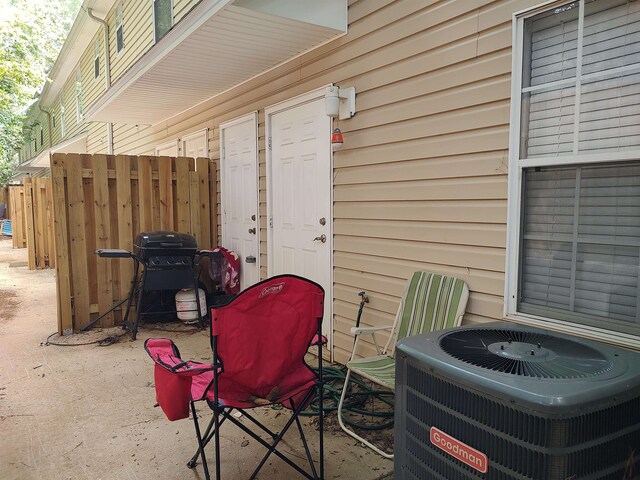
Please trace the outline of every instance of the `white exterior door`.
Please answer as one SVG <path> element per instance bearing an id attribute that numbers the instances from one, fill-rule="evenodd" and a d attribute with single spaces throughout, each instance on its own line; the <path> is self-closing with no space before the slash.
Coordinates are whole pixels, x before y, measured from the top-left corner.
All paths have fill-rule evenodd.
<path id="1" fill-rule="evenodd" d="M 270 136 L 271 147 L 268 159 L 270 216 L 271 232 L 269 255 L 270 275 L 293 273 L 310 279 L 322 285 L 326 292 L 325 313 L 323 324 L 324 334 L 328 336 L 331 346 L 332 318 L 332 268 L 331 147 L 330 143 L 331 129 L 331 119 L 325 114 L 324 99 L 324 90 L 299 97 L 267 109 L 267 130 Z"/>
<path id="2" fill-rule="evenodd" d="M 222 246 L 237 253 L 240 260 L 240 270 L 241 288 L 244 289 L 259 281 L 259 259 L 258 183 L 257 124 L 257 114 L 254 113 L 220 125 L 221 168 Z"/>
<path id="3" fill-rule="evenodd" d="M 158 145 L 155 150 L 155 156 L 161 156 L 178 157 L 178 142 L 179 141 L 175 140 L 161 145 Z"/>
<path id="4" fill-rule="evenodd" d="M 206 129 L 182 137 L 182 147 L 183 156 L 194 158 L 203 157 L 208 158 L 208 142 L 207 131 Z"/>

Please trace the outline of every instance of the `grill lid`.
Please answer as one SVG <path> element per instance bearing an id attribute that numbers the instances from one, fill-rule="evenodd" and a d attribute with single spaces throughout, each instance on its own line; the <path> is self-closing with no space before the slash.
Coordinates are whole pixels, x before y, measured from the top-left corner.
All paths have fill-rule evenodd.
<path id="1" fill-rule="evenodd" d="M 197 249 L 197 245 L 195 237 L 189 234 L 171 231 L 155 231 L 153 232 L 143 232 L 137 235 L 134 244 L 134 250 L 138 253 L 148 253 L 149 250 L 153 250 L 153 255 L 173 255 L 177 254 L 188 255 L 195 255 Z"/>

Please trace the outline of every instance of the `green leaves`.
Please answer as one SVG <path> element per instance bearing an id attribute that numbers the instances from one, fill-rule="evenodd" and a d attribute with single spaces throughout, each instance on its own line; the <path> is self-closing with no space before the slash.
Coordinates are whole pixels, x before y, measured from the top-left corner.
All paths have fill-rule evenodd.
<path id="1" fill-rule="evenodd" d="M 0 9 L 7 20 L 0 21 L 0 185 L 5 185 L 17 167 L 17 151 L 28 138 L 30 129 L 25 114 L 27 109 L 35 100 L 46 79 L 46 74 L 53 64 L 61 48 L 80 6 L 81 0 L 48 0 L 44 3 L 40 0 L 0 0 Z"/>

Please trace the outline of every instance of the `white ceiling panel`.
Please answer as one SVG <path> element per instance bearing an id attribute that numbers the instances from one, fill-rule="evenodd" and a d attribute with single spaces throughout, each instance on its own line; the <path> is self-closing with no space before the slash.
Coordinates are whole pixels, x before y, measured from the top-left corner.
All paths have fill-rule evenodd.
<path id="1" fill-rule="evenodd" d="M 152 125 L 159 123 L 278 65 L 343 34 L 346 28 L 346 0 L 330 0 L 325 3 L 314 0 L 296 0 L 296 2 L 308 2 L 308 8 L 323 9 L 316 17 L 325 19 L 329 13 L 323 10 L 333 8 L 336 16 L 343 16 L 343 30 L 233 5 L 230 0 L 210 0 L 203 2 L 178 24 L 85 112 L 90 121 Z M 282 11 L 291 0 L 279 0 L 278 10 Z M 254 2 L 247 0 L 237 3 L 251 6 Z"/>

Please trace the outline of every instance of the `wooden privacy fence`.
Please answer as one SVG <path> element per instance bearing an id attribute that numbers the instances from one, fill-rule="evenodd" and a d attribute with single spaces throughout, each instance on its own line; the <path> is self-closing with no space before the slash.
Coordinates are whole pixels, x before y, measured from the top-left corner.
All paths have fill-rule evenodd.
<path id="1" fill-rule="evenodd" d="M 53 268 L 55 264 L 55 250 L 53 220 L 53 206 L 51 182 L 51 178 L 33 178 L 25 177 L 23 181 L 23 185 L 19 187 L 10 187 L 9 191 L 10 217 L 12 221 L 13 248 L 28 248 L 28 267 L 32 270 L 38 268 Z"/>
<path id="2" fill-rule="evenodd" d="M 5 207 L 4 218 L 9 218 L 8 215 L 8 187 L 0 187 L 0 210 L 2 210 L 2 204 Z M 0 218 L 2 218 L 2 215 L 0 215 Z"/>
<path id="3" fill-rule="evenodd" d="M 52 160 L 53 201 L 55 214 L 56 272 L 59 334 L 68 334 L 83 327 L 129 294 L 133 272 L 133 261 L 129 259 L 108 259 L 96 257 L 95 250 L 99 248 L 118 248 L 132 250 L 135 236 L 143 231 L 168 230 L 189 233 L 195 236 L 200 249 L 214 247 L 216 240 L 216 214 L 215 169 L 208 158 L 165 157 L 113 155 L 54 154 Z M 117 309 L 100 320 L 100 326 L 112 326 L 121 321 L 122 309 Z"/>
<path id="4" fill-rule="evenodd" d="M 26 224 L 24 212 L 24 186 L 13 186 L 9 188 L 9 217 L 12 221 L 12 236 L 13 248 L 27 248 L 27 243 Z"/>

